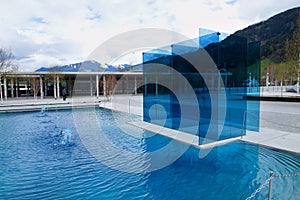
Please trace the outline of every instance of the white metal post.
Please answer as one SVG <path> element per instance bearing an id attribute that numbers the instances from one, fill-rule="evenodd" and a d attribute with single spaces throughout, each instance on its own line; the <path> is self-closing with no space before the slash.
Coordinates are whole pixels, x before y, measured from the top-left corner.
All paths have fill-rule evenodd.
<path id="1" fill-rule="evenodd" d="M 300 51 L 298 57 L 299 58 L 298 63 L 299 64 L 298 68 L 298 72 L 297 85 L 297 93 L 299 94 L 300 78 Z"/>
<path id="2" fill-rule="evenodd" d="M 267 91 L 269 91 L 269 73 L 267 71 L 266 78 L 266 83 Z"/>
<path id="3" fill-rule="evenodd" d="M 4 99 L 7 100 L 7 83 L 5 75 L 4 78 Z"/>
<path id="4" fill-rule="evenodd" d="M 268 200 L 271 200 L 272 198 L 272 178 L 274 175 L 274 174 L 271 170 L 270 175 L 269 188 Z"/>
<path id="5" fill-rule="evenodd" d="M 2 87 L 1 74 L 0 76 L 0 93 L 1 99 L 1 103 L 3 103 L 3 96 Z"/>
<path id="6" fill-rule="evenodd" d="M 16 79 L 16 98 L 20 97 L 19 96 L 19 81 L 17 77 Z"/>
<path id="7" fill-rule="evenodd" d="M 136 96 L 137 94 L 137 79 L 135 75 L 134 77 L 134 92 Z"/>
<path id="8" fill-rule="evenodd" d="M 280 83 L 281 89 L 280 88 L 281 94 L 281 98 L 282 96 L 283 87 L 282 89 L 283 85 L 282 79 Z"/>
<path id="9" fill-rule="evenodd" d="M 105 99 L 106 97 L 106 77 L 107 76 L 103 75 L 103 95 Z"/>
<path id="10" fill-rule="evenodd" d="M 59 88 L 60 80 L 58 75 L 57 78 L 57 98 L 60 98 L 60 86 Z"/>
<path id="11" fill-rule="evenodd" d="M 96 75 L 96 96 L 98 100 L 99 97 L 99 75 Z"/>
<path id="12" fill-rule="evenodd" d="M 300 79 L 300 69 L 298 69 L 298 72 L 297 85 L 296 89 L 297 87 L 297 92 L 299 95 L 299 91 Z"/>
<path id="13" fill-rule="evenodd" d="M 54 77 L 53 84 L 54 95 L 54 99 L 57 99 L 57 90 L 56 77 Z"/>
<path id="14" fill-rule="evenodd" d="M 92 80 L 93 82 L 91 74 L 90 76 L 90 96 L 93 96 L 93 85 Z"/>
<path id="15" fill-rule="evenodd" d="M 39 98 L 43 99 L 44 94 L 43 93 L 43 83 L 42 76 L 40 76 L 40 93 L 41 97 Z"/>
<path id="16" fill-rule="evenodd" d="M 11 96 L 13 99 L 14 95 L 14 81 L 12 77 L 11 82 Z"/>

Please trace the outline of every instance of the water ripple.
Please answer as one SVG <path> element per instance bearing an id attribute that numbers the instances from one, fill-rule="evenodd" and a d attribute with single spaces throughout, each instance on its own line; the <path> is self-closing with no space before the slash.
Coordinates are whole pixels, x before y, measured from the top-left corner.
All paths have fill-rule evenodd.
<path id="1" fill-rule="evenodd" d="M 4 114 L 0 116 L 0 199 L 190 199 L 245 199 L 263 183 L 269 176 L 270 171 L 280 174 L 300 173 L 300 156 L 260 147 L 242 142 L 238 142 L 214 148 L 208 156 L 202 159 L 198 157 L 199 151 L 192 147 L 179 159 L 171 165 L 160 170 L 149 173 L 132 174 L 115 170 L 104 165 L 89 153 L 81 142 L 76 130 L 70 111 L 61 111 L 57 112 L 49 112 L 44 116 L 36 115 L 36 113 Z M 125 158 L 114 165 L 132 166 L 138 169 L 147 169 L 149 164 L 147 154 L 151 151 L 156 150 L 170 141 L 160 136 L 151 137 L 146 139 L 132 137 L 125 134 L 110 121 L 114 119 L 109 111 L 99 110 L 99 119 L 109 135 L 107 136 L 116 146 L 134 154 L 135 156 Z M 283 178 L 275 177 L 273 181 L 273 199 L 296 199 L 300 194 L 300 177 Z M 56 134 L 60 129 L 71 128 L 73 145 L 62 145 L 60 135 Z M 108 161 L 123 156 L 108 154 L 103 155 L 103 159 Z M 258 195 L 257 199 L 266 199 L 268 191 L 265 187 Z M 126 121 L 127 117 L 119 113 L 120 119 Z M 63 119 L 60 123 L 57 119 Z"/>

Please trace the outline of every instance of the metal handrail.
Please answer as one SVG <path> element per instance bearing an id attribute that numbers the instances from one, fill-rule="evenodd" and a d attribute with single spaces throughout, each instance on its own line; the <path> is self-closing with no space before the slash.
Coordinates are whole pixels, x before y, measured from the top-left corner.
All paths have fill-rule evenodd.
<path id="1" fill-rule="evenodd" d="M 247 198 L 246 199 L 246 200 L 250 200 L 254 198 L 256 195 L 257 194 L 264 188 L 268 185 L 269 182 L 269 187 L 268 200 L 271 200 L 272 198 L 272 179 L 275 178 L 280 178 L 295 177 L 300 176 L 300 173 L 285 174 L 283 175 L 275 174 L 275 173 L 271 171 L 270 174 L 269 178 L 257 189 Z"/>

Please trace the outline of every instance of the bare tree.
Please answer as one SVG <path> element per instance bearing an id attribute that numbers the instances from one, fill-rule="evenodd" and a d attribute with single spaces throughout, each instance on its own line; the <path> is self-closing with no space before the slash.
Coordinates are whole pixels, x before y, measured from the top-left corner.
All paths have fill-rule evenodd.
<path id="1" fill-rule="evenodd" d="M 37 97 L 39 90 L 40 86 L 40 82 L 38 78 L 34 77 L 30 77 L 32 78 L 29 78 L 29 81 L 31 85 L 31 89 L 33 90 L 34 98 L 35 99 L 37 99 Z"/>
<path id="2" fill-rule="evenodd" d="M 107 75 L 106 82 L 106 95 L 107 97 L 111 95 L 114 89 L 117 82 L 117 80 L 116 75 Z"/>
<path id="3" fill-rule="evenodd" d="M 271 64 L 267 67 L 267 71 L 269 74 L 269 82 L 273 83 L 276 82 L 277 79 L 276 79 L 278 71 L 277 73 L 275 64 Z"/>
<path id="4" fill-rule="evenodd" d="M 4 78 L 4 84 L 3 82 L 4 90 L 4 98 L 7 99 L 7 88 L 6 79 L 7 73 L 11 72 L 12 70 L 13 65 L 14 67 L 13 60 L 14 62 L 14 57 L 11 51 L 5 50 L 4 48 L 0 48 L 0 81 L 1 85 L 0 90 L 1 102 L 3 102 L 3 98 L 2 83 L 2 78 Z"/>

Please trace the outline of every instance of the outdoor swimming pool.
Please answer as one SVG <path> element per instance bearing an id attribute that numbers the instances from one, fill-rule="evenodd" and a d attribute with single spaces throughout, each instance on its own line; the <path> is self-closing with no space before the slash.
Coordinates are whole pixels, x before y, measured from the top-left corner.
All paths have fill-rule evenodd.
<path id="1" fill-rule="evenodd" d="M 162 169 L 143 173 L 132 173 L 116 170 L 101 163 L 88 151 L 81 141 L 74 122 L 72 110 L 63 111 L 47 111 L 46 114 L 35 112 L 0 114 L 0 199 L 215 199 L 245 199 L 269 178 L 270 170 L 278 174 L 300 173 L 300 156 L 240 142 L 237 142 L 214 148 L 205 158 L 200 159 L 198 155 L 199 151 L 191 146 L 177 161 Z M 157 135 L 150 137 L 140 138 L 125 134 L 115 121 L 127 123 L 129 115 L 121 113 L 112 114 L 112 111 L 104 109 L 96 109 L 95 113 L 99 119 L 102 129 L 114 145 L 124 149 L 142 157 L 150 152 L 162 147 L 171 141 L 167 138 Z M 273 199 L 297 199 L 300 195 L 300 177 L 273 178 Z M 268 187 L 264 187 L 255 199 L 266 199 L 268 194 Z M 70 138 L 66 138 L 59 132 L 68 129 L 72 133 Z M 125 165 L 129 160 L 123 159 L 115 165 Z M 106 159 L 115 159 L 117 155 L 108 155 Z M 138 120 L 138 117 L 131 116 L 131 120 Z"/>

